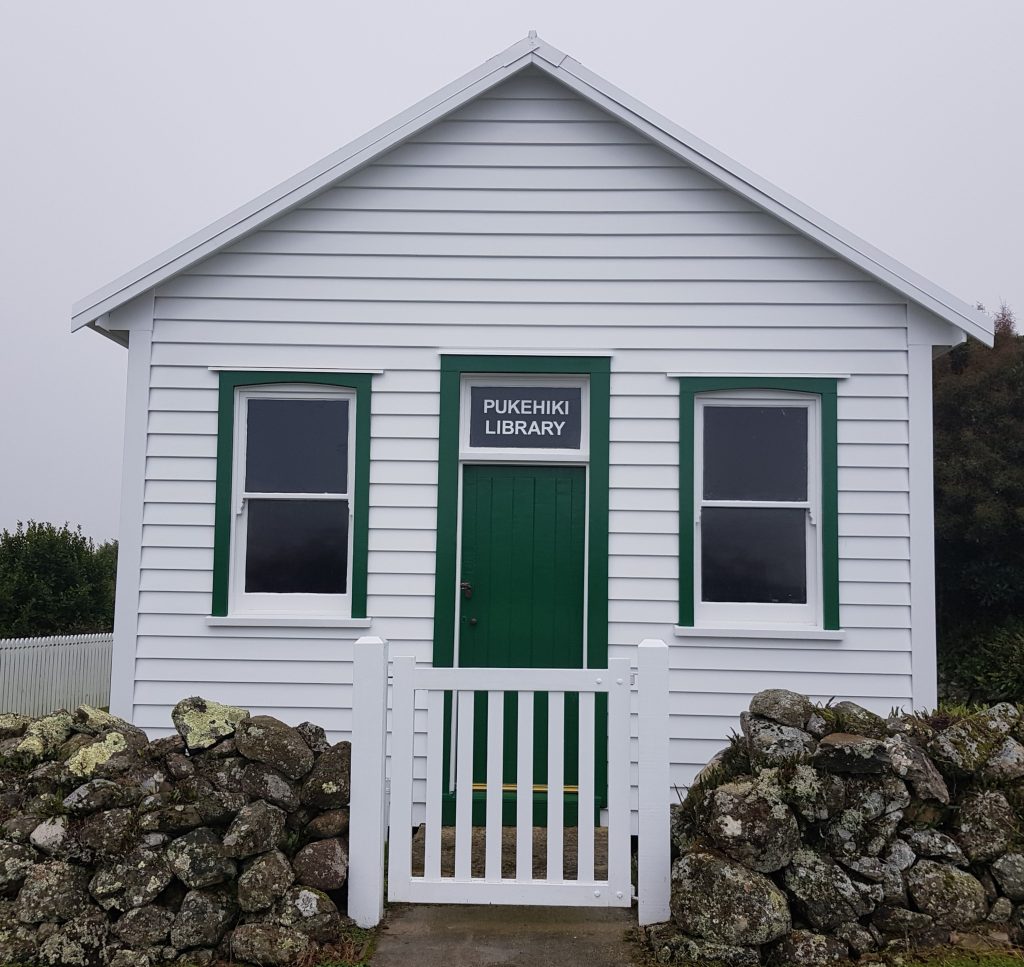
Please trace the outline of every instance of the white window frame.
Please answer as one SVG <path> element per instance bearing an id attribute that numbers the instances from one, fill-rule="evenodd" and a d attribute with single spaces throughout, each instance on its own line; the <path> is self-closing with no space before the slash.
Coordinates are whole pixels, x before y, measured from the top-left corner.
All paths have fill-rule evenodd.
<path id="1" fill-rule="evenodd" d="M 821 407 L 818 395 L 786 391 L 754 390 L 706 391 L 695 396 L 693 501 L 694 513 L 694 625 L 706 627 L 756 627 L 771 626 L 801 628 L 821 628 L 823 619 L 821 513 Z M 701 515 L 704 507 L 805 508 L 807 602 L 803 604 L 744 602 L 711 602 L 703 600 Z M 709 406 L 803 407 L 808 410 L 807 433 L 808 488 L 806 501 L 706 500 L 703 495 L 704 463 L 704 409 Z"/>
<path id="2" fill-rule="evenodd" d="M 229 611 L 232 615 L 323 616 L 346 618 L 351 616 L 353 566 L 353 544 L 355 495 L 356 391 L 342 387 L 284 383 L 237 388 L 235 401 L 232 484 L 232 523 L 229 584 Z M 247 593 L 244 589 L 249 501 L 253 499 L 308 500 L 347 500 L 349 512 L 346 589 L 344 594 L 275 593 Z M 246 459 L 248 402 L 254 399 L 320 400 L 335 399 L 348 401 L 348 446 L 347 491 L 343 493 L 274 493 L 248 492 L 244 490 Z"/>

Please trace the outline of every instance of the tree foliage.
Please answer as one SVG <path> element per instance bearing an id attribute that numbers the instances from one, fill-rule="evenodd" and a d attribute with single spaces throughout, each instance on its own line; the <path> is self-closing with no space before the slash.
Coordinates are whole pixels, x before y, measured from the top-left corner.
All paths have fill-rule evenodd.
<path id="1" fill-rule="evenodd" d="M 934 388 L 936 525 L 938 595 L 941 620 L 949 627 L 970 623 L 997 624 L 1014 615 L 1024 615 L 1024 338 L 1015 333 L 1013 314 L 1004 306 L 996 318 L 995 346 L 991 350 L 971 338 L 935 361 Z"/>
<path id="2" fill-rule="evenodd" d="M 24 637 L 109 631 L 113 624 L 117 545 L 114 541 L 98 545 L 80 529 L 30 521 L 26 524 L 19 522 L 15 530 L 0 532 L 0 637 Z"/>
<path id="3" fill-rule="evenodd" d="M 1024 612 L 1024 338 L 1015 332 L 1013 313 L 1004 305 L 995 318 L 995 345 L 991 350 L 971 338 L 934 362 L 934 383 L 936 566 L 941 664 L 945 680 L 964 679 L 956 692 L 978 692 L 974 697 L 985 701 L 989 690 L 1008 698 L 1007 689 L 1022 691 L 1020 683 L 993 689 L 992 675 L 1004 675 L 994 667 L 1012 659 L 1021 650 Z"/>

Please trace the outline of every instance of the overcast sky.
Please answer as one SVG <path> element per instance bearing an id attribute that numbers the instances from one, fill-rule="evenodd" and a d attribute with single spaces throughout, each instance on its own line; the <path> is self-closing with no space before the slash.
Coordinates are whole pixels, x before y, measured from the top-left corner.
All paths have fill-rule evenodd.
<path id="1" fill-rule="evenodd" d="M 969 302 L 1008 303 L 1024 317 L 1024 193 L 1020 171 L 1024 161 L 1024 4 L 1016 0 L 783 0 L 744 2 L 549 0 L 445 0 L 362 3 L 303 0 L 88 0 L 0 0 L 0 515 L 0 529 L 23 519 L 77 522 L 99 540 L 117 535 L 126 351 L 92 332 L 69 334 L 70 304 L 366 131 L 536 29 L 543 38 L 745 165 Z"/>

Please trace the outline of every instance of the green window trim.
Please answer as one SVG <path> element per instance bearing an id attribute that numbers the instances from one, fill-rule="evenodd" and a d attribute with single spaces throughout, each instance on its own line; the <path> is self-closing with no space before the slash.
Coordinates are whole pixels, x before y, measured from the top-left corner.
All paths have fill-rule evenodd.
<path id="1" fill-rule="evenodd" d="M 279 384 L 313 384 L 352 389 L 356 397 L 354 494 L 351 575 L 351 613 L 350 618 L 366 618 L 371 405 L 372 374 L 288 372 L 221 371 L 219 375 L 217 448 L 212 617 L 226 617 L 229 613 L 229 593 L 231 557 L 232 503 L 236 391 L 241 388 Z"/>
<path id="2" fill-rule="evenodd" d="M 821 582 L 823 630 L 840 630 L 839 581 L 838 508 L 837 380 L 832 378 L 746 377 L 679 377 L 680 395 L 679 499 L 680 503 L 679 550 L 679 626 L 693 628 L 695 605 L 694 541 L 693 516 L 694 512 L 695 434 L 695 397 L 703 393 L 734 390 L 768 390 L 798 392 L 820 397 L 820 451 L 822 571 Z"/>
<path id="3" fill-rule="evenodd" d="M 588 376 L 590 385 L 588 578 L 587 583 L 587 667 L 607 667 L 608 643 L 608 543 L 610 358 L 606 357 L 563 357 L 444 355 L 441 360 L 439 461 L 433 665 L 452 668 L 454 657 L 456 576 L 460 441 L 460 408 L 462 375 L 474 374 Z"/>

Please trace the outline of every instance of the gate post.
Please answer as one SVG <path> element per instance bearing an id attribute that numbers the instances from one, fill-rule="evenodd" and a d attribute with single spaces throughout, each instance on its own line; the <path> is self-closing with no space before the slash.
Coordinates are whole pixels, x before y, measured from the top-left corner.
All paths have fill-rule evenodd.
<path id="1" fill-rule="evenodd" d="M 348 899 L 348 914 L 361 928 L 373 927 L 382 920 L 384 897 L 384 845 L 387 822 L 385 814 L 386 802 L 385 769 L 387 723 L 388 643 L 383 638 L 367 636 L 357 639 L 355 646 L 352 711 L 353 719 L 352 733 Z"/>
<path id="2" fill-rule="evenodd" d="M 638 921 L 641 926 L 668 920 L 670 915 L 670 806 L 669 729 L 668 648 L 662 640 L 645 638 L 638 647 L 638 889 Z"/>

